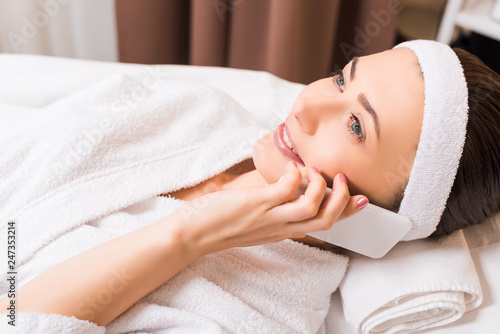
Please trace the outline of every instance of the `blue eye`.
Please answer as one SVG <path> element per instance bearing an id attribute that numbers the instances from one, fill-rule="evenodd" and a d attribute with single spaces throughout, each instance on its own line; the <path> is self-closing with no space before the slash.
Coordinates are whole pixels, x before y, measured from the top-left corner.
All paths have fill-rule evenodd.
<path id="1" fill-rule="evenodd" d="M 341 90 L 343 93 L 345 86 L 344 78 L 343 73 L 341 68 L 336 65 L 333 67 L 335 68 L 334 71 L 329 75 L 331 78 L 332 76 L 335 83 Z"/>
<path id="2" fill-rule="evenodd" d="M 357 136 L 358 141 L 363 141 L 363 134 L 360 122 L 358 118 L 353 114 L 351 113 L 352 122 L 349 127 L 353 134 Z"/>
<path id="3" fill-rule="evenodd" d="M 344 78 L 341 72 L 338 77 L 337 77 L 335 81 L 336 81 L 337 85 L 342 89 L 343 92 L 344 88 Z"/>

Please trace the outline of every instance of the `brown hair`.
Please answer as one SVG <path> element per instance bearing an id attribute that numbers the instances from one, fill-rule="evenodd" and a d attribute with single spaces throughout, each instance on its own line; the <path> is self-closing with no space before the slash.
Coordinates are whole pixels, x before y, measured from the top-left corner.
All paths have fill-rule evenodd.
<path id="1" fill-rule="evenodd" d="M 436 230 L 431 236 L 438 237 L 480 222 L 500 211 L 500 76 L 483 63 L 480 59 L 464 50 L 453 48 L 462 65 L 468 88 L 469 115 L 465 142 L 456 177 L 444 211 Z"/>

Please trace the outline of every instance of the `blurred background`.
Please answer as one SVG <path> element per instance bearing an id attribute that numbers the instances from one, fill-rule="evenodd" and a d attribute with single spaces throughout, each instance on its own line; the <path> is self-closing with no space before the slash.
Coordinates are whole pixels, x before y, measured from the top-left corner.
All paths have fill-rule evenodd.
<path id="1" fill-rule="evenodd" d="M 308 83 L 326 76 L 333 70 L 335 64 L 342 67 L 354 56 L 360 56 L 385 50 L 402 41 L 421 38 L 432 39 L 464 48 L 477 55 L 494 70 L 500 72 L 500 0 L 257 0 L 0 0 L 0 52 L 36 54 L 106 61 L 152 64 L 186 64 L 210 66 L 223 66 L 254 70 L 265 70 L 290 81 Z"/>

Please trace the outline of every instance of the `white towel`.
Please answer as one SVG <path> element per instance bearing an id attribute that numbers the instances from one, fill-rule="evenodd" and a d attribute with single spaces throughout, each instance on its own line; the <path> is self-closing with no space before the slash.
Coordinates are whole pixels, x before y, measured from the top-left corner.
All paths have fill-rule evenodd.
<path id="1" fill-rule="evenodd" d="M 483 297 L 479 280 L 462 231 L 458 231 L 450 235 L 436 240 L 428 239 L 400 243 L 383 258 L 376 260 L 349 253 L 351 259 L 349 267 L 340 289 L 346 319 L 353 324 L 359 333 L 407 333 L 448 324 L 460 318 L 464 313 L 477 307 L 481 304 Z"/>
<path id="2" fill-rule="evenodd" d="M 0 145 L 7 148 L 0 157 L 0 189 L 1 221 L 15 220 L 17 226 L 18 246 L 16 253 L 18 288 L 50 267 L 86 250 L 163 218 L 178 207 L 181 201 L 156 195 L 195 184 L 221 172 L 251 155 L 253 145 L 263 133 L 243 108 L 226 95 L 216 89 L 153 77 L 146 73 L 141 76 L 116 75 L 40 109 L 22 123 L 17 122 L 0 133 Z M 107 333 L 136 332 L 159 332 L 175 329 L 179 332 L 237 332 L 258 333 L 285 332 L 312 333 L 324 330 L 323 321 L 328 311 L 331 293 L 337 289 L 347 267 L 347 258 L 287 240 L 276 244 L 232 249 L 212 254 L 194 262 L 169 281 L 148 295 L 105 327 Z M 101 334 L 105 329 L 85 321 L 53 314 L 17 313 L 18 328 L 31 333 L 88 332 L 90 327 Z M 0 278 L 0 298 L 5 297 L 8 288 L 4 269 Z M 1 248 L 6 249 L 6 224 L 1 224 Z M 2 320 L 0 331 L 13 329 Z"/>

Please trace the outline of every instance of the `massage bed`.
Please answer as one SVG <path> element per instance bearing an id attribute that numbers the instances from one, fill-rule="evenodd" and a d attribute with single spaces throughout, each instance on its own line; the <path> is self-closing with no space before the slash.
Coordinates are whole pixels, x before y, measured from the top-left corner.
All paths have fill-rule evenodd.
<path id="1" fill-rule="evenodd" d="M 256 122 L 264 127 L 272 129 L 284 119 L 289 112 L 295 98 L 305 85 L 289 82 L 265 72 L 224 68 L 175 65 L 145 65 L 103 62 L 43 56 L 0 54 L 0 129 L 4 129 L 30 116 L 27 109 L 43 107 L 103 79 L 118 73 L 135 73 L 143 71 L 156 75 L 186 82 L 207 85 L 221 90 L 228 94 L 252 114 Z M 482 225 L 474 226 L 460 233 L 461 242 L 466 246 L 465 252 L 470 255 L 472 266 L 479 281 L 481 291 L 476 292 L 482 298 L 476 298 L 476 305 L 462 315 L 455 315 L 452 322 L 419 332 L 443 334 L 496 333 L 500 332 L 500 274 L 500 267 L 497 262 L 500 257 L 500 214 Z M 351 316 L 346 316 L 343 301 L 353 288 L 343 285 L 346 295 L 342 294 L 342 287 L 332 294 L 330 308 L 325 320 L 323 330 L 327 333 L 359 333 L 359 323 L 355 326 L 351 321 L 356 316 L 354 307 L 348 308 Z M 429 271 L 436 268 L 423 265 L 420 271 Z M 369 286 L 371 276 L 364 277 Z M 438 253 L 444 246 L 440 244 L 436 249 Z M 410 267 L 414 262 L 407 262 Z M 354 263 L 362 263 L 361 259 Z"/>

